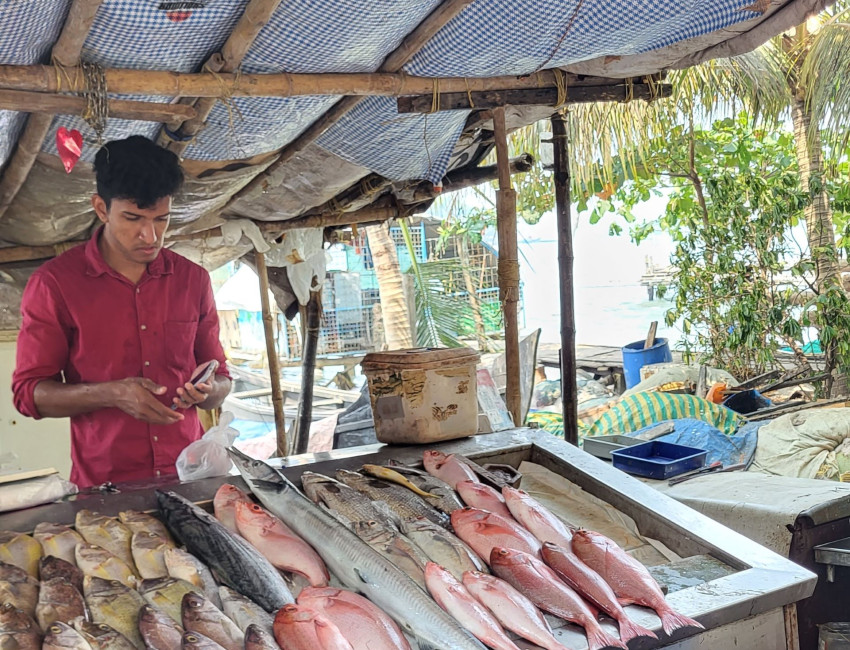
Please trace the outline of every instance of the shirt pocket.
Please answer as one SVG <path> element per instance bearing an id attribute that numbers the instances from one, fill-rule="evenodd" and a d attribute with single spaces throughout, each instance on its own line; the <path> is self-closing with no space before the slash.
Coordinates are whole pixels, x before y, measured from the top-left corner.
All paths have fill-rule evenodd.
<path id="1" fill-rule="evenodd" d="M 166 321 L 164 325 L 165 335 L 165 343 L 164 348 L 166 357 L 165 361 L 168 366 L 176 370 L 182 375 L 189 376 L 197 364 L 194 352 L 194 346 L 198 325 L 198 321 Z"/>

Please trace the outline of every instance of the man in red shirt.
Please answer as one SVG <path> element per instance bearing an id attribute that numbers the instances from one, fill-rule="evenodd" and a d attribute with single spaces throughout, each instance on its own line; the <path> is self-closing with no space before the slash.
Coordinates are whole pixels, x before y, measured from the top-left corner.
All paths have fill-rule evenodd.
<path id="1" fill-rule="evenodd" d="M 89 241 L 42 265 L 32 276 L 22 298 L 22 321 L 12 386 L 16 408 L 29 417 L 71 417 L 72 480 L 82 487 L 175 474 L 175 461 L 181 450 L 203 434 L 195 406 L 210 409 L 220 406 L 231 386 L 219 337 L 219 325 L 209 275 L 203 268 L 162 247 L 169 223 L 172 197 L 182 184 L 183 175 L 177 156 L 141 136 L 106 143 L 97 153 L 94 164 L 97 188 L 91 202 L 101 225 Z M 220 363 L 216 375 L 195 387 L 188 380 L 197 366 L 214 359 Z"/>

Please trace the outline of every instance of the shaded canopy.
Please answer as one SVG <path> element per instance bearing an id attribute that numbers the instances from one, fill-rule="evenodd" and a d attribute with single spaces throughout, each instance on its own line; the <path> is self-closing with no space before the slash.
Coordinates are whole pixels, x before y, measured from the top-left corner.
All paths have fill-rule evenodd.
<path id="1" fill-rule="evenodd" d="M 556 78 L 572 83 L 583 75 L 618 79 L 643 76 L 749 51 L 829 4 L 827 0 L 650 0 L 646 2 L 614 3 L 597 0 L 468 0 L 459 4 L 437 0 L 298 0 L 198 0 L 190 1 L 126 0 L 87 1 L 97 7 L 93 20 L 85 26 L 79 59 L 108 69 L 161 70 L 190 73 L 209 69 L 219 50 L 226 60 L 235 44 L 229 38 L 247 12 L 271 12 L 236 67 L 239 73 L 368 73 L 377 71 L 429 15 L 452 3 L 463 7 L 402 65 L 407 76 L 484 78 L 511 75 L 519 77 L 556 69 L 572 75 Z M 236 218 L 275 223 L 307 214 L 358 210 L 370 205 L 383 207 L 387 218 L 404 205 L 425 204 L 433 196 L 432 185 L 451 181 L 451 174 L 477 166 L 492 146 L 492 123 L 475 108 L 425 113 L 399 113 L 395 96 L 368 96 L 286 161 L 272 165 L 279 151 L 291 145 L 306 129 L 344 99 L 338 94 L 235 98 L 222 81 L 222 90 L 201 131 L 175 146 L 175 132 L 156 122 L 109 118 L 101 138 L 107 140 L 139 133 L 181 150 L 190 179 L 175 202 L 173 235 L 208 234 L 172 242 L 175 249 L 211 269 L 246 253 L 252 244 L 237 231 L 228 238 L 209 237 L 209 229 Z M 96 221 L 88 200 L 94 183 L 90 167 L 99 140 L 91 127 L 75 114 L 54 116 L 31 170 L 0 220 L 0 246 L 52 246 L 86 238 Z M 71 0 L 31 0 L 0 3 L 0 66 L 49 64 L 54 45 L 73 14 Z M 6 176 L 28 113 L 3 109 L 0 113 L 0 159 Z M 83 157 L 71 174 L 66 174 L 56 156 L 55 133 L 60 126 L 79 129 L 84 137 Z M 508 111 L 508 128 L 522 127 L 552 113 L 551 105 L 515 107 Z M 110 95 L 110 99 L 171 103 L 176 97 L 156 95 Z M 0 280 L 18 286 L 27 273 L 11 268 Z M 242 189 L 261 173 L 262 185 Z M 0 69 L 0 90 L 10 87 Z"/>

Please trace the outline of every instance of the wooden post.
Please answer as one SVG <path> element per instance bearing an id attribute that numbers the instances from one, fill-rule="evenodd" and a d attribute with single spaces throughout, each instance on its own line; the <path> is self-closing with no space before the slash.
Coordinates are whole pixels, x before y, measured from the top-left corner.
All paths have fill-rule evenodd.
<path id="1" fill-rule="evenodd" d="M 16 148 L 9 160 L 0 180 L 0 219 L 4 215 L 26 180 L 39 152 L 52 122 L 53 116 L 46 114 L 31 114 L 18 141 Z M 53 58 L 62 66 L 77 66 L 82 48 L 102 0 L 74 0 L 71 5 L 61 33 L 51 52 Z"/>
<path id="2" fill-rule="evenodd" d="M 301 391 L 300 395 L 294 436 L 293 453 L 298 454 L 306 453 L 309 442 L 310 428 L 312 420 L 312 410 L 314 379 L 321 315 L 321 291 L 311 291 L 307 305 L 301 309 L 303 339 Z"/>
<path id="3" fill-rule="evenodd" d="M 517 239 L 516 192 L 512 189 L 505 120 L 505 109 L 502 107 L 492 110 L 499 183 L 497 194 L 497 222 L 499 257 L 498 262 L 499 284 L 505 331 L 506 376 L 506 405 L 513 418 L 515 426 L 523 426 L 520 417 L 522 412 L 520 382 L 518 310 L 519 292 L 519 272 Z"/>
<path id="4" fill-rule="evenodd" d="M 256 267 L 259 279 L 262 314 L 268 361 L 272 392 L 271 397 L 273 406 L 276 432 L 277 436 L 277 455 L 282 457 L 289 455 L 289 449 L 286 434 L 283 404 L 283 395 L 281 386 L 280 363 L 276 347 L 273 322 L 269 297 L 269 285 L 268 272 L 263 253 L 255 252 Z"/>
<path id="5" fill-rule="evenodd" d="M 566 442 L 578 445 L 577 389 L 575 345 L 575 329 L 573 261 L 574 261 L 570 207 L 570 173 L 566 121 L 562 114 L 556 113 L 551 118 L 553 137 L 554 161 L 554 183 L 555 187 L 558 243 L 561 335 L 560 359 L 561 363 L 561 387 L 564 433 Z"/>

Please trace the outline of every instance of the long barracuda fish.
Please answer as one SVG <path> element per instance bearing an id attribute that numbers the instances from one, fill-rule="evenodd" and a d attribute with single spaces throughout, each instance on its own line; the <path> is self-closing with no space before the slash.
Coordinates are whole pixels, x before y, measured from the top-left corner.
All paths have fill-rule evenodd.
<path id="1" fill-rule="evenodd" d="M 299 492 L 291 482 L 264 462 L 252 459 L 232 448 L 228 452 L 246 482 L 260 501 L 316 550 L 329 568 L 346 586 L 365 595 L 420 641 L 420 648 L 436 650 L 484 650 L 484 646 L 466 631 L 403 572 L 360 539 L 351 531 Z"/>

